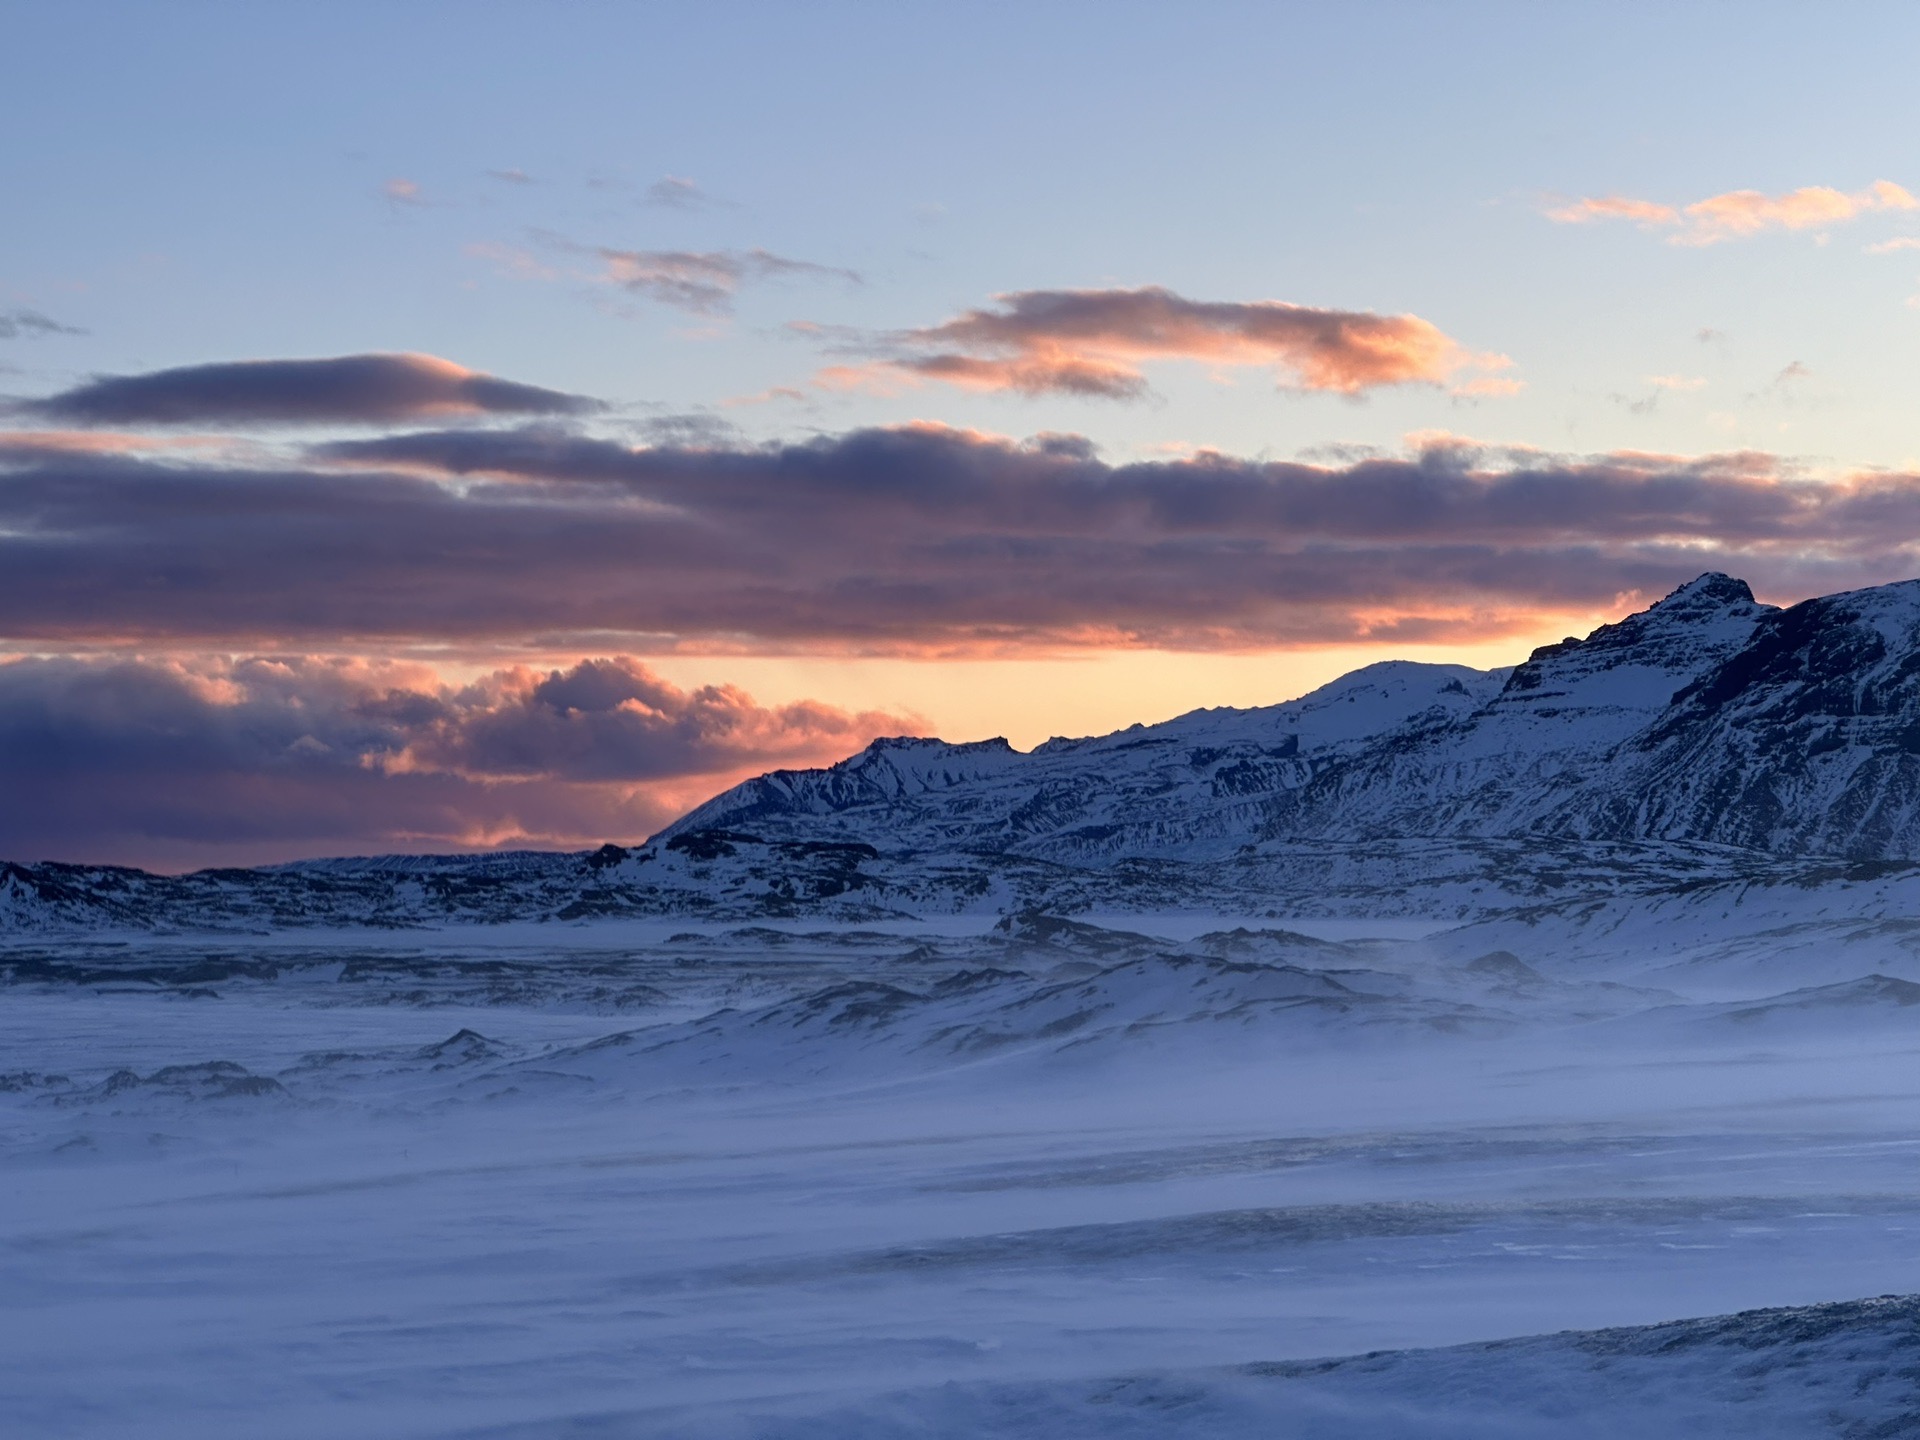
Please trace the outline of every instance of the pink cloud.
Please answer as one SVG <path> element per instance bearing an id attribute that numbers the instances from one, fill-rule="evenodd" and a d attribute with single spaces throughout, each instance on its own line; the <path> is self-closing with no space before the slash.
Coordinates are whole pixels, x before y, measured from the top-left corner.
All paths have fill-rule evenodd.
<path id="1" fill-rule="evenodd" d="M 1277 301 L 1201 302 L 1152 286 L 1129 289 L 1014 292 L 997 297 L 995 307 L 970 310 L 940 325 L 897 333 L 873 344 L 878 354 L 862 365 L 829 367 L 814 378 L 824 388 L 872 387 L 888 376 L 938 381 L 969 389 L 1134 400 L 1149 393 L 1142 364 L 1159 361 L 1199 362 L 1219 370 L 1251 366 L 1273 371 L 1282 387 L 1353 395 L 1378 387 L 1411 383 L 1442 383 L 1462 370 L 1497 370 L 1511 363 L 1501 356 L 1472 354 L 1422 317 L 1318 308 Z"/>
<path id="2" fill-rule="evenodd" d="M 0 808 L 0 855 L 185 865 L 356 851 L 489 848 L 507 843 L 571 848 L 642 837 L 736 778 L 777 766 L 821 763 L 855 751 L 877 735 L 921 729 L 917 716 L 848 712 L 813 701 L 766 707 L 733 686 L 678 689 L 629 658 L 615 657 L 551 671 L 505 670 L 467 685 L 449 684 L 425 666 L 368 660 L 293 656 L 35 659 L 0 662 L 0 785 L 13 803 Z"/>
<path id="3" fill-rule="evenodd" d="M 1792 231 L 1815 230 L 1842 223 L 1875 211 L 1905 211 L 1920 208 L 1920 200 L 1900 185 L 1880 179 L 1864 189 L 1851 193 L 1824 186 L 1803 187 L 1774 197 L 1752 189 L 1724 192 L 1681 207 L 1622 196 L 1584 197 L 1549 207 L 1545 216 L 1556 223 L 1579 224 L 1602 220 L 1625 220 L 1650 230 L 1670 230 L 1669 244 L 1705 246 L 1776 230 Z"/>
<path id="4" fill-rule="evenodd" d="M 1623 219 L 1651 227 L 1661 227 L 1680 223 L 1680 213 L 1674 206 L 1619 196 L 1585 197 L 1550 208 L 1546 213 L 1548 218 L 1558 223 L 1576 224 L 1605 219 Z"/>

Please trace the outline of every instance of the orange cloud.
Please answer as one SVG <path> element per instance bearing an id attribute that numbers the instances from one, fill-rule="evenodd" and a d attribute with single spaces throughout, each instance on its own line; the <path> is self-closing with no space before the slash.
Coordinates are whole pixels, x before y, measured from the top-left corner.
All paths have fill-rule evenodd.
<path id="1" fill-rule="evenodd" d="M 1846 222 L 1870 212 L 1920 210 L 1920 200 L 1900 185 L 1880 179 L 1864 189 L 1850 193 L 1824 186 L 1803 187 L 1774 197 L 1752 189 L 1724 192 L 1681 207 L 1623 196 L 1583 197 L 1547 209 L 1546 217 L 1555 223 L 1580 224 L 1601 220 L 1628 220 L 1650 230 L 1670 229 L 1669 244 L 1704 246 L 1775 230 L 1804 231 Z"/>
<path id="2" fill-rule="evenodd" d="M 1507 398 L 1518 394 L 1525 389 L 1525 382 L 1509 377 L 1490 375 L 1466 380 L 1454 386 L 1451 393 L 1457 397 L 1466 399 Z M 1489 361 L 1506 357 L 1489 357 Z"/>
<path id="3" fill-rule="evenodd" d="M 1160 286 L 1133 289 L 1030 291 L 999 295 L 995 308 L 974 309 L 937 326 L 898 333 L 874 347 L 885 352 L 865 366 L 831 366 L 814 377 L 822 388 L 870 387 L 888 375 L 944 382 L 963 388 L 1034 395 L 1057 394 L 1129 400 L 1149 393 L 1143 363 L 1168 360 L 1199 362 L 1215 367 L 1261 367 L 1276 370 L 1282 387 L 1353 395 L 1384 385 L 1444 382 L 1461 370 L 1497 370 L 1512 363 L 1503 356 L 1471 354 L 1430 322 L 1412 314 L 1391 315 L 1310 307 L 1278 301 L 1210 302 L 1190 300 Z M 1497 381 L 1468 393 L 1509 393 L 1517 382 Z"/>
<path id="4" fill-rule="evenodd" d="M 1548 210 L 1547 217 L 1557 223 L 1577 224 L 1600 219 L 1625 219 L 1648 226 L 1662 226 L 1680 223 L 1680 213 L 1674 206 L 1617 196 L 1602 197 L 1584 197 Z"/>

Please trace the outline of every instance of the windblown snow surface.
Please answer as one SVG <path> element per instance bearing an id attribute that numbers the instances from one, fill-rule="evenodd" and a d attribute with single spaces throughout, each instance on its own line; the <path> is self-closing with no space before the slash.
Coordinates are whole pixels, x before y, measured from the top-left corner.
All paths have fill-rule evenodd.
<path id="1" fill-rule="evenodd" d="M 1900 924 L 1849 920 L 1867 904 L 1837 881 L 1734 904 L 1725 895 L 1532 910 L 1460 926 L 1024 915 L 855 928 L 655 921 L 221 936 L 19 937 L 1 952 L 0 1430 L 28 1437 L 1180 1437 L 1887 1436 L 1920 1433 L 1920 1301 L 1882 1297 L 1920 1290 L 1920 957 Z"/>
<path id="2" fill-rule="evenodd" d="M 1920 580 L 1772 609 L 1732 577 L 1706 574 L 1642 613 L 1497 672 L 1388 662 L 1293 701 L 1038 747 L 890 738 L 827 770 L 767 774 L 716 797 L 646 844 L 578 854 L 368 858 L 166 877 L 107 867 L 0 863 L 0 1428 L 25 1437 L 654 1437 L 855 1440 L 871 1436 L 1367 1438 L 1920 1436 L 1919 1302 L 1920 1202 Z"/>

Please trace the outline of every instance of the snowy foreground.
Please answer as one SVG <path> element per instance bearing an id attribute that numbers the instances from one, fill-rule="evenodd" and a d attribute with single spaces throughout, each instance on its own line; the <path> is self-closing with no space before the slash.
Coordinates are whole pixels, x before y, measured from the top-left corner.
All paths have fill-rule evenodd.
<path id="1" fill-rule="evenodd" d="M 1715 915 L 1690 946 L 1684 915 L 1592 919 L 1589 932 L 1508 921 L 1423 935 L 1421 925 L 1178 918 L 908 922 L 868 930 L 646 922 L 236 937 L 15 938 L 0 959 L 0 1430 L 29 1437 L 1127 1437 L 1888 1436 L 1920 1433 L 1920 1301 L 1873 1298 L 1920 1292 L 1920 971 L 1906 926 L 1823 921 L 1741 938 Z"/>

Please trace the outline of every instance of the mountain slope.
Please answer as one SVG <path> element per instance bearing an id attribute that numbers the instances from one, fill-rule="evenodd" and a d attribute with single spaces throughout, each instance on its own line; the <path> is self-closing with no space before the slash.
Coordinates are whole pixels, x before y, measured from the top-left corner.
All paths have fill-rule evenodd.
<path id="1" fill-rule="evenodd" d="M 773 772 L 723 793 L 662 832 L 669 838 L 713 827 L 850 840 L 883 834 L 889 848 L 1002 852 L 1077 864 L 1102 864 L 1125 855 L 1194 860 L 1230 854 L 1268 828 L 1274 799 L 1308 783 L 1328 767 L 1355 758 L 1385 736 L 1465 718 L 1498 696 L 1508 672 L 1386 661 L 1349 674 L 1299 699 L 1266 708 L 1199 710 L 1167 722 L 1085 739 L 1054 739 L 1023 756 L 1000 739 L 963 745 L 920 739 L 880 739 L 859 755 L 823 770 Z"/>
<path id="2" fill-rule="evenodd" d="M 1782 853 L 1826 853 L 1865 857 L 1920 856 L 1920 580 L 1814 599 L 1765 618 L 1746 647 L 1675 697 L 1666 714 L 1639 740 L 1612 793 L 1591 808 L 1595 831 L 1716 841 Z"/>
<path id="3" fill-rule="evenodd" d="M 1756 603 L 1745 583 L 1709 573 L 1646 610 L 1588 636 L 1541 648 L 1511 672 L 1500 692 L 1480 708 L 1437 725 L 1401 727 L 1350 759 L 1327 769 L 1273 811 L 1267 835 L 1353 839 L 1395 834 L 1495 836 L 1538 832 L 1615 839 L 1641 838 L 1630 816 L 1582 824 L 1576 817 L 1595 808 L 1589 798 L 1597 786 L 1611 802 L 1631 780 L 1618 763 L 1622 754 L 1640 757 L 1633 743 L 1668 716 L 1675 695 L 1715 672 L 1752 642 L 1757 627 L 1778 612 Z"/>

